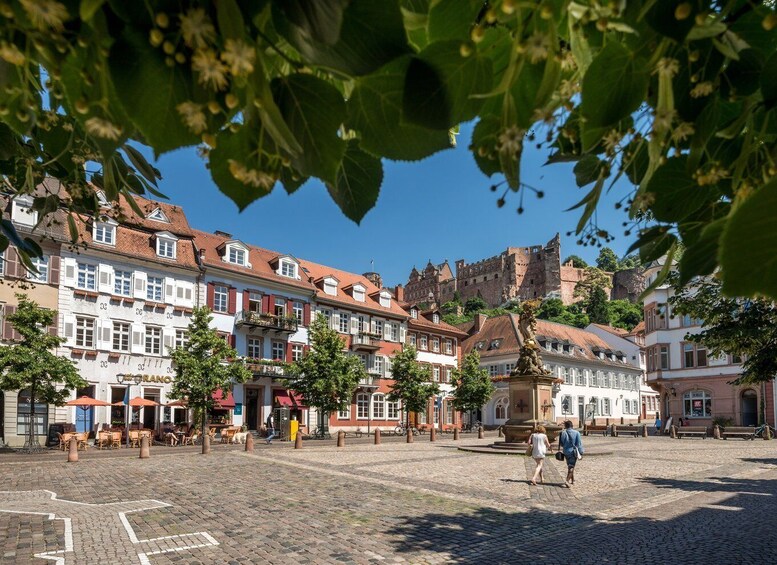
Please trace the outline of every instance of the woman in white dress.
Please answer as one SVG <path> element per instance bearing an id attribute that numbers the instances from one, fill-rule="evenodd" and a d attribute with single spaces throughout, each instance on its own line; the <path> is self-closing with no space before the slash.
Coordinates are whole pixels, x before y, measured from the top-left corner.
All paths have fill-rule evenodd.
<path id="1" fill-rule="evenodd" d="M 541 425 L 536 427 L 535 432 L 530 435 L 530 444 L 532 448 L 531 455 L 536 464 L 534 475 L 529 484 L 536 486 L 538 478 L 541 483 L 544 483 L 543 470 L 543 465 L 546 454 L 550 447 L 550 443 L 546 434 L 546 429 Z"/>

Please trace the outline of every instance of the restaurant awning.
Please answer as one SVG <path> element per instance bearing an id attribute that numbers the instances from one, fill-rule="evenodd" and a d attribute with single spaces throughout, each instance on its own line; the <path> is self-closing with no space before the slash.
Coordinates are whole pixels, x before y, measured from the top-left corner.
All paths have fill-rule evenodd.
<path id="1" fill-rule="evenodd" d="M 301 395 L 293 391 L 279 391 L 275 393 L 275 401 L 278 406 L 300 409 L 304 407 L 303 399 Z"/>
<path id="2" fill-rule="evenodd" d="M 212 393 L 212 397 L 216 402 L 214 408 L 217 409 L 223 409 L 225 410 L 234 409 L 236 405 L 232 392 L 228 390 L 226 397 L 224 397 L 224 393 L 222 389 L 219 389 Z"/>

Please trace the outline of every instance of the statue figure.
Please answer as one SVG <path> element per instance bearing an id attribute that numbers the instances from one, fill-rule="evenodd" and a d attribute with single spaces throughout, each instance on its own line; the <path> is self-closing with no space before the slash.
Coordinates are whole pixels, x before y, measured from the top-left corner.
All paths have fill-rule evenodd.
<path id="1" fill-rule="evenodd" d="M 522 345 L 518 362 L 513 372 L 514 375 L 548 375 L 551 373 L 544 368 L 539 353 L 539 347 L 536 340 L 536 319 L 534 313 L 535 309 L 539 306 L 540 300 L 523 301 L 521 312 L 519 316 L 519 323 L 518 327 L 522 340 Z"/>

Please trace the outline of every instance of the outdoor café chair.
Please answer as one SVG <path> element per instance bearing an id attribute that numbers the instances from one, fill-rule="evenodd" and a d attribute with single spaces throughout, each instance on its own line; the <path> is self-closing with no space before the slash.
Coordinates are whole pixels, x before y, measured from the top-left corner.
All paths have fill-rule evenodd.
<path id="1" fill-rule="evenodd" d="M 100 449 L 110 447 L 111 440 L 111 436 L 110 432 L 106 431 L 99 431 L 97 439 L 97 447 Z"/>
<path id="2" fill-rule="evenodd" d="M 122 437 L 122 431 L 110 431 L 111 444 L 111 448 L 117 448 L 117 449 L 121 447 Z"/>
<path id="3" fill-rule="evenodd" d="M 140 431 L 138 430 L 131 430 L 127 433 L 129 433 L 130 447 L 139 447 L 140 437 Z"/>
<path id="4" fill-rule="evenodd" d="M 86 451 L 88 447 L 88 440 L 89 432 L 84 432 L 79 434 L 75 434 L 77 439 L 78 444 L 77 448 L 82 450 Z"/>

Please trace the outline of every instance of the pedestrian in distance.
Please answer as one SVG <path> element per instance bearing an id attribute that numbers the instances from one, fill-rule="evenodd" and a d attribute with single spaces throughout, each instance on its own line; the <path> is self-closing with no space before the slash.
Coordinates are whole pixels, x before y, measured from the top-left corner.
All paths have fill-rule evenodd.
<path id="1" fill-rule="evenodd" d="M 267 419 L 267 432 L 266 443 L 270 445 L 275 436 L 275 431 L 273 425 L 273 421 L 272 414 L 270 414 Z"/>
<path id="2" fill-rule="evenodd" d="M 658 413 L 656 413 L 655 428 L 655 433 L 656 435 L 660 435 L 662 426 L 662 423 Z"/>
<path id="3" fill-rule="evenodd" d="M 579 431 L 573 429 L 572 421 L 568 420 L 563 423 L 565 428 L 561 433 L 559 437 L 559 450 L 563 452 L 567 464 L 568 470 L 564 486 L 568 488 L 575 483 L 575 479 L 574 472 L 577 461 L 582 458 L 584 451 Z"/>
<path id="4" fill-rule="evenodd" d="M 535 432 L 530 435 L 530 444 L 532 448 L 531 455 L 536 464 L 534 474 L 529 484 L 536 486 L 538 478 L 540 483 L 544 483 L 543 470 L 543 466 L 547 450 L 551 447 L 546 433 L 546 429 L 541 425 L 536 427 Z"/>
<path id="5" fill-rule="evenodd" d="M 680 417 L 678 421 L 678 425 L 681 427 L 685 425 L 684 421 L 682 417 Z"/>

